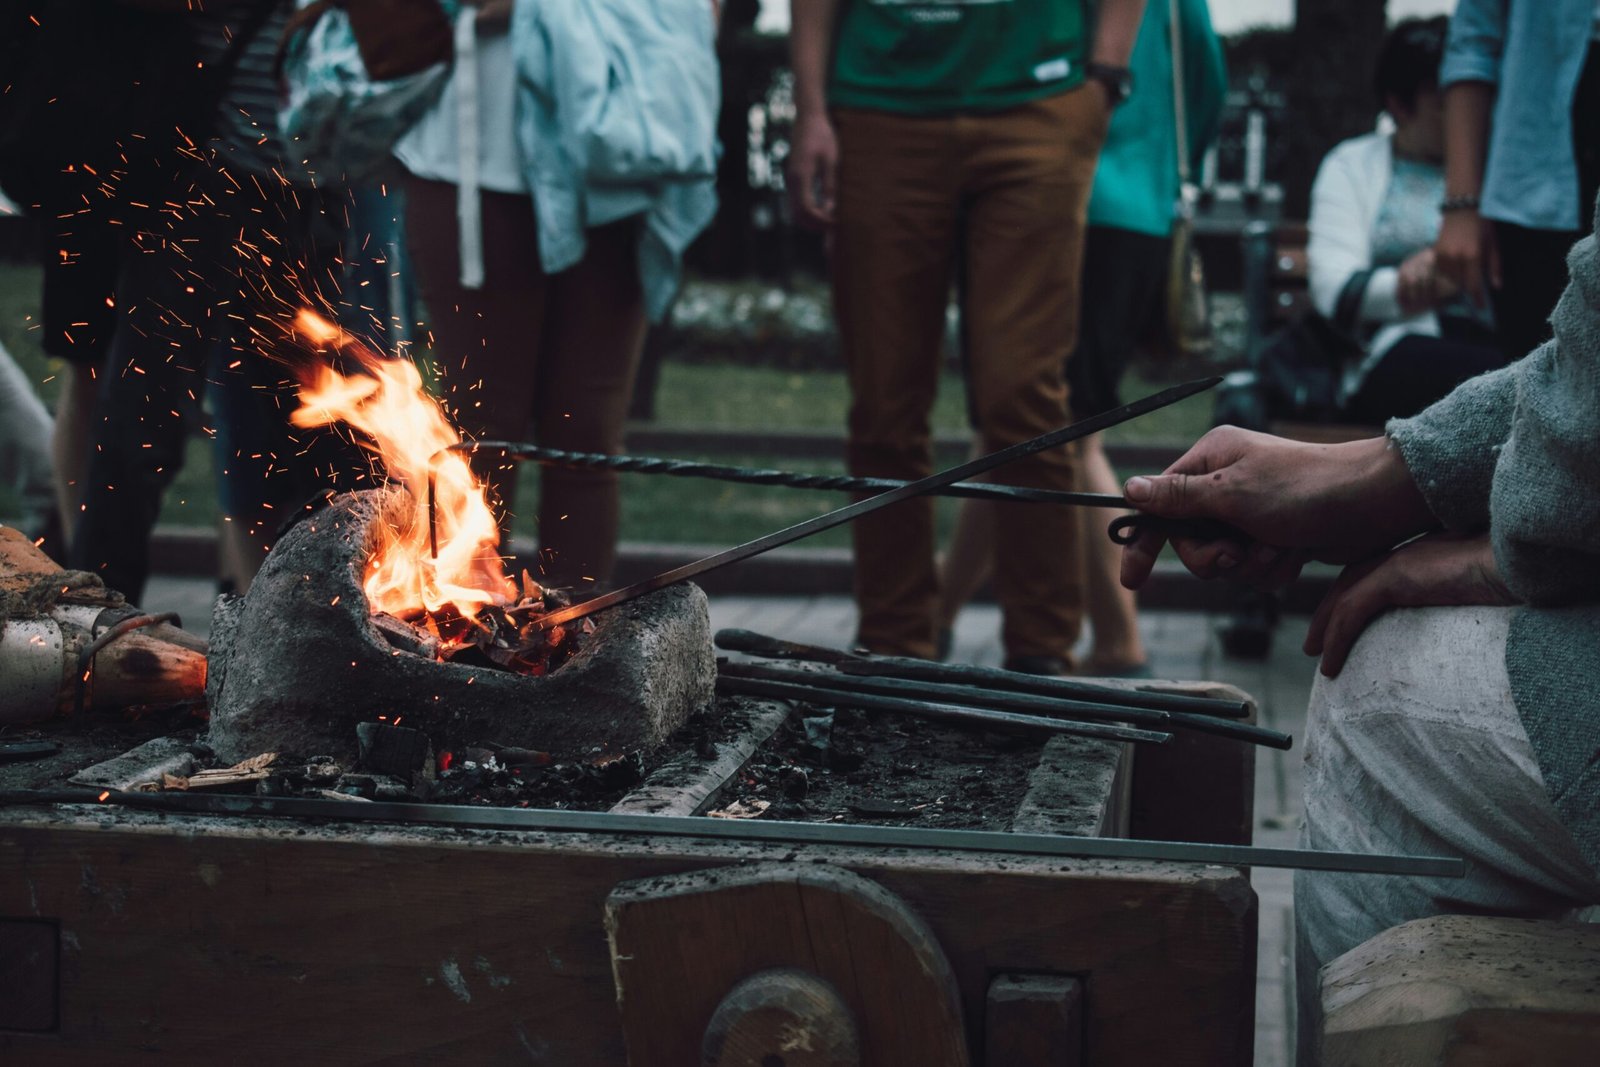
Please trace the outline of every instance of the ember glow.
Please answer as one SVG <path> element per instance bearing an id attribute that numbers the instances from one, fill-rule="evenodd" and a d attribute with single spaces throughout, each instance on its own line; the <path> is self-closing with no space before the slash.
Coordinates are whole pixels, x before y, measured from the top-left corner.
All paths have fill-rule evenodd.
<path id="1" fill-rule="evenodd" d="M 363 584 L 372 610 L 406 618 L 437 614 L 451 608 L 462 617 L 475 618 L 486 605 L 514 602 L 520 592 L 505 572 L 499 550 L 499 532 L 484 489 L 462 454 L 444 450 L 462 440 L 409 359 L 384 357 L 358 338 L 311 311 L 300 310 L 293 325 L 299 341 L 327 356 L 301 373 L 300 406 L 290 417 L 295 426 L 307 428 L 343 423 L 355 430 L 380 460 L 388 479 L 410 492 L 411 510 L 405 521 L 382 529 Z M 427 494 L 430 470 L 435 484 L 437 559 L 432 554 Z M 341 360 L 353 373 L 343 374 L 334 364 Z"/>

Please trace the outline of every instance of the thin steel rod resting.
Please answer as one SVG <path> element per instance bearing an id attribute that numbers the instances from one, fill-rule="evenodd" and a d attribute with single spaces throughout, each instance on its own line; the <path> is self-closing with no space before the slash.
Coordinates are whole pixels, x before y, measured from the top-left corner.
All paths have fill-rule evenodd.
<path id="1" fill-rule="evenodd" d="M 512 832 L 575 833 L 849 847 L 921 849 L 1066 858 L 1098 858 L 1457 878 L 1466 875 L 1466 863 L 1458 857 L 1352 853 L 1233 845 L 978 831 L 789 822 L 761 819 L 729 820 L 690 816 L 632 815 L 562 810 L 524 809 L 185 793 L 124 793 L 69 789 L 0 792 L 0 806 L 74 804 L 105 807 L 111 805 L 166 812 L 383 823 L 402 826 L 441 825 Z"/>

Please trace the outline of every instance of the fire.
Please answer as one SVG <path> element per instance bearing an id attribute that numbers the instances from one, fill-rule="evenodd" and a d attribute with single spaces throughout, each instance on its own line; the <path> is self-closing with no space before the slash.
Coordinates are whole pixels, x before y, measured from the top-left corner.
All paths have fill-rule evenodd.
<path id="1" fill-rule="evenodd" d="M 320 351 L 335 353 L 359 365 L 356 373 L 344 374 L 326 359 L 301 372 L 300 407 L 291 414 L 293 424 L 306 429 L 342 422 L 364 435 L 363 444 L 378 456 L 389 479 L 408 490 L 413 504 L 407 521 L 380 529 L 380 540 L 369 561 L 364 587 L 372 610 L 407 618 L 423 611 L 431 616 L 451 607 L 463 617 L 474 618 L 486 605 L 510 603 L 519 592 L 505 572 L 498 550 L 499 531 L 482 485 L 461 453 L 445 450 L 462 440 L 408 358 L 386 358 L 359 339 L 310 310 L 300 310 L 293 325 L 298 337 Z M 429 474 L 433 475 L 437 559 L 430 539 Z"/>

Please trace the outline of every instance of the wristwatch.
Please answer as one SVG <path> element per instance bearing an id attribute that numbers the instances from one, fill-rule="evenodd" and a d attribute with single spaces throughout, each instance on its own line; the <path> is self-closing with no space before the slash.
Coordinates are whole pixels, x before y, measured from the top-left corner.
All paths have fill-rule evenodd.
<path id="1" fill-rule="evenodd" d="M 1127 101 L 1133 90 L 1133 78 L 1131 70 L 1125 67 L 1119 67 L 1089 61 L 1085 67 L 1086 77 L 1100 82 L 1107 89 L 1113 107 L 1118 106 Z"/>

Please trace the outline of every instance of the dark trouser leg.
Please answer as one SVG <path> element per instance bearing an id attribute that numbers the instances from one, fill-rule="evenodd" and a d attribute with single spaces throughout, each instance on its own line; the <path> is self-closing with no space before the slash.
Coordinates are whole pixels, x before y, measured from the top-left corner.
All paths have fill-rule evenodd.
<path id="1" fill-rule="evenodd" d="M 1503 283 L 1500 289 L 1491 290 L 1496 323 L 1496 336 L 1507 363 L 1520 359 L 1552 337 L 1549 317 L 1567 284 L 1566 254 L 1581 234 L 1577 232 L 1532 229 L 1496 220 L 1494 225 L 1500 255 Z"/>
<path id="2" fill-rule="evenodd" d="M 615 454 L 623 450 L 626 415 L 647 323 L 637 265 L 638 225 L 632 219 L 589 230 L 587 251 L 581 263 L 551 279 L 551 303 L 545 326 L 535 404 L 536 435 L 542 445 L 566 450 Z M 549 467 L 542 469 L 539 529 L 542 564 L 551 581 L 585 594 L 609 583 L 614 567 L 620 517 L 620 482 L 615 472 Z"/>
<path id="3" fill-rule="evenodd" d="M 1381 425 L 1391 419 L 1413 416 L 1443 397 L 1464 381 L 1506 364 L 1499 348 L 1455 342 L 1438 337 L 1413 335 L 1403 338 L 1390 349 L 1368 375 L 1358 391 L 1348 402 L 1346 412 L 1350 422 Z"/>
<path id="4" fill-rule="evenodd" d="M 485 285 L 477 291 L 461 288 L 455 185 L 413 178 L 406 181 L 407 238 L 420 295 L 428 309 L 432 356 L 444 379 L 446 403 L 464 435 L 475 438 L 524 439 L 533 413 L 549 280 L 540 267 L 532 198 L 489 192 L 482 193 Z M 515 502 L 516 472 L 499 463 L 479 469 L 502 504 L 502 528 L 507 530 Z"/>
<path id="5" fill-rule="evenodd" d="M 1094 268 L 1082 272 L 1079 324 L 1076 348 L 1065 366 L 1073 418 L 1083 419 L 1120 405 L 1119 385 L 1126 367 L 1155 322 L 1163 313 L 1162 301 L 1171 239 L 1112 227 L 1091 225 L 1086 230 L 1083 261 Z"/>
<path id="6" fill-rule="evenodd" d="M 1064 363 L 1075 342 L 1086 206 L 1106 117 L 1098 92 L 1080 89 L 991 116 L 961 120 L 972 145 L 967 185 L 968 329 L 974 407 L 986 449 L 996 450 L 1055 429 L 1068 422 Z M 1077 516 L 1068 509 L 1019 504 L 995 505 L 996 591 L 1004 612 L 1002 639 L 1008 656 L 1068 656 L 1081 628 L 1084 606 L 1082 546 Z M 1071 491 L 1075 484 L 1074 453 L 1057 448 L 995 470 L 996 482 Z"/>
<path id="7" fill-rule="evenodd" d="M 139 256 L 125 269 L 117 291 L 120 306 L 129 310 L 121 316 L 110 345 L 95 417 L 90 424 L 90 448 L 82 491 L 82 510 L 72 534 L 68 558 L 72 567 L 93 572 L 137 604 L 147 579 L 149 537 L 160 511 L 163 494 L 182 465 L 188 433 L 195 421 L 203 380 L 199 367 L 207 344 L 191 324 L 197 320 L 167 256 Z"/>
<path id="8" fill-rule="evenodd" d="M 961 160 L 951 135 L 951 120 L 843 110 L 836 115 L 840 157 L 832 268 L 834 308 L 851 385 L 848 460 L 852 474 L 907 479 L 925 477 L 931 470 L 929 418 L 938 383 L 941 344 L 953 262 Z M 931 657 L 934 653 L 938 593 L 932 500 L 926 497 L 887 508 L 852 524 L 860 643 L 879 653 Z"/>

